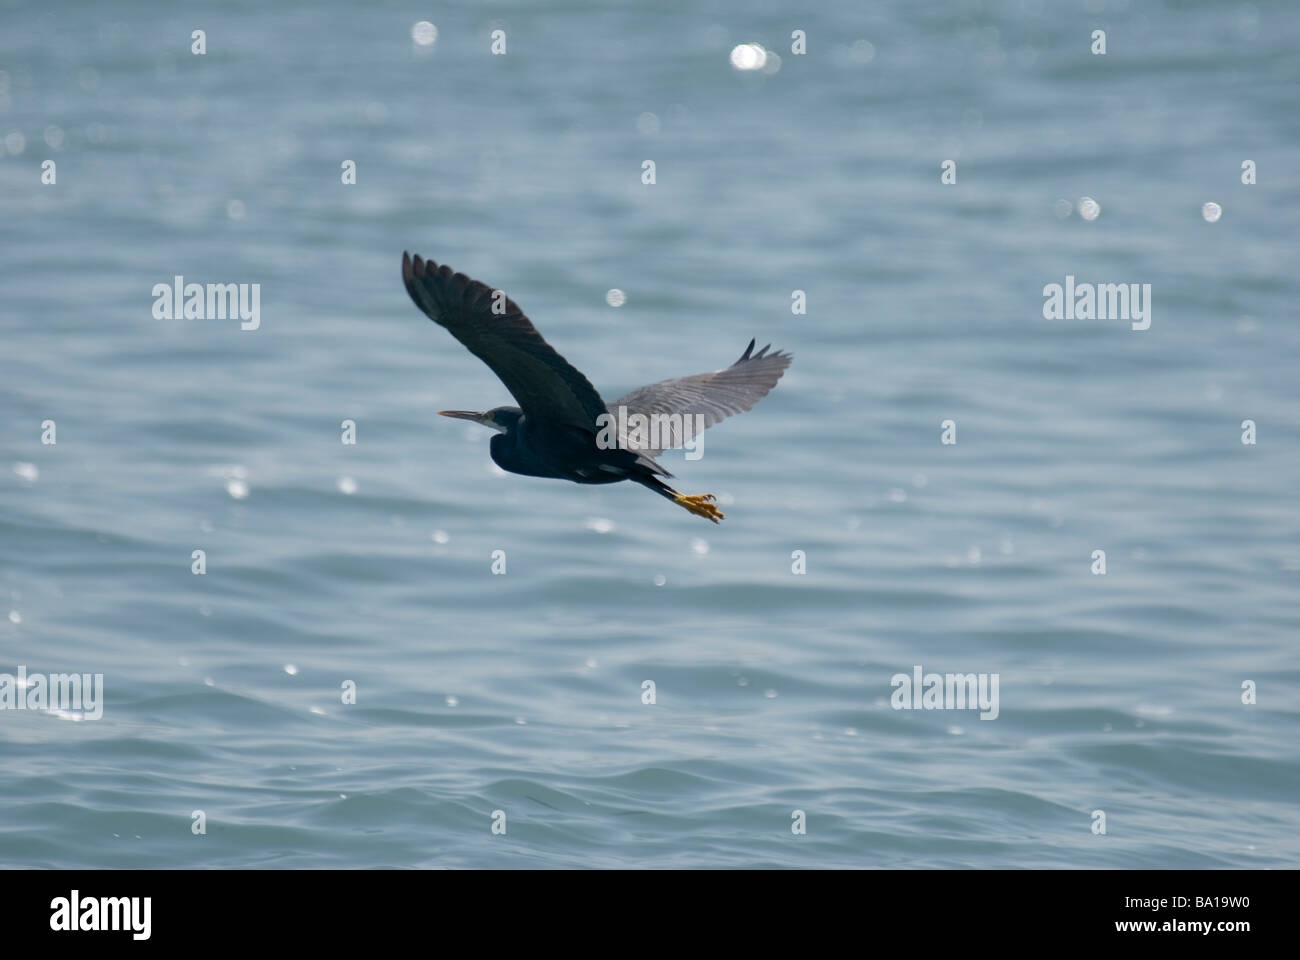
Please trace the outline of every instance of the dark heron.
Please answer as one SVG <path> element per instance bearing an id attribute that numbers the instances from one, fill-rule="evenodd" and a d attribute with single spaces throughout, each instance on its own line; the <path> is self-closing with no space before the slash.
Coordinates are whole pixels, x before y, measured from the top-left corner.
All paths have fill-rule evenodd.
<path id="1" fill-rule="evenodd" d="M 529 476 L 564 479 L 583 484 L 603 484 L 632 480 L 715 524 L 723 518 L 712 495 L 684 495 L 658 479 L 673 476 L 653 459 L 664 449 L 691 439 L 694 432 L 749 409 L 774 387 L 792 360 L 791 355 L 765 347 L 755 353 L 753 339 L 736 363 L 722 370 L 674 379 L 642 387 L 607 405 L 586 377 L 550 347 L 515 303 L 499 292 L 433 261 L 404 253 L 402 269 L 405 286 L 416 306 L 448 331 L 494 372 L 519 404 L 481 412 L 440 410 L 441 415 L 477 422 L 499 431 L 490 442 L 490 456 L 503 470 Z"/>

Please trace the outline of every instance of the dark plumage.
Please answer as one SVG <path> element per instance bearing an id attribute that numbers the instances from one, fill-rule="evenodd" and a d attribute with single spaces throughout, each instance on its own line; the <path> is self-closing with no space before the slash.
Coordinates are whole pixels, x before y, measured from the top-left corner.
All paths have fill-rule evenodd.
<path id="1" fill-rule="evenodd" d="M 789 354 L 765 347 L 754 354 L 754 340 L 734 364 L 721 370 L 659 382 L 637 389 L 607 406 L 590 382 L 548 344 L 514 302 L 499 292 L 433 261 L 403 253 L 402 272 L 407 292 L 425 314 L 442 326 L 491 368 L 520 405 L 481 412 L 442 411 L 443 415 L 479 422 L 499 430 L 489 446 L 492 458 L 502 469 L 518 474 L 600 484 L 631 480 L 716 523 L 723 518 L 710 495 L 690 496 L 679 493 L 658 478 L 673 476 L 654 461 L 662 450 L 681 443 L 685 416 L 705 428 L 750 408 L 774 387 L 792 360 Z M 661 416 L 659 442 L 635 429 L 619 429 L 632 415 Z"/>

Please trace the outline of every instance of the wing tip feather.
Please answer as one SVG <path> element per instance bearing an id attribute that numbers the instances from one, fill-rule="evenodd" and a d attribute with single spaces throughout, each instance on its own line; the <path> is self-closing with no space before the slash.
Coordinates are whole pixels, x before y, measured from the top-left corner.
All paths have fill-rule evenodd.
<path id="1" fill-rule="evenodd" d="M 793 358 L 792 354 L 781 349 L 770 352 L 771 344 L 766 345 L 754 354 L 753 349 L 756 344 L 756 337 L 750 341 L 747 348 L 733 366 L 762 359 L 771 360 L 785 360 L 784 366 L 788 366 Z"/>

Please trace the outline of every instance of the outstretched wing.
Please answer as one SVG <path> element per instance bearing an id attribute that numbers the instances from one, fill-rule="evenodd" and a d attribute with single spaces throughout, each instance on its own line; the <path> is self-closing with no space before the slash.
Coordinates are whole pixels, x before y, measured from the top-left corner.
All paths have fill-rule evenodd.
<path id="1" fill-rule="evenodd" d="M 650 437 L 624 436 L 620 438 L 623 443 L 649 457 L 656 457 L 665 447 L 664 441 L 671 438 L 671 447 L 683 442 L 673 415 L 691 416 L 691 429 L 699 421 L 707 428 L 730 416 L 747 411 L 774 387 L 792 361 L 792 356 L 779 350 L 769 353 L 770 344 L 753 354 L 756 341 L 752 340 L 742 355 L 732 366 L 718 371 L 663 381 L 636 389 L 609 405 L 609 412 L 618 418 L 620 406 L 626 408 L 627 417 L 638 413 L 652 418 L 656 413 L 671 418 L 661 422 L 658 438 L 652 432 Z M 694 419 L 697 414 L 703 417 L 702 422 Z M 657 438 L 658 444 L 647 442 Z"/>
<path id="2" fill-rule="evenodd" d="M 569 424 L 594 433 L 598 431 L 597 418 L 606 412 L 604 402 L 587 378 L 557 353 L 544 339 L 514 302 L 491 288 L 447 267 L 403 252 L 402 272 L 406 290 L 417 306 L 435 322 L 443 326 L 498 376 L 527 416 Z M 494 301 L 501 303 L 502 313 L 493 313 Z"/>

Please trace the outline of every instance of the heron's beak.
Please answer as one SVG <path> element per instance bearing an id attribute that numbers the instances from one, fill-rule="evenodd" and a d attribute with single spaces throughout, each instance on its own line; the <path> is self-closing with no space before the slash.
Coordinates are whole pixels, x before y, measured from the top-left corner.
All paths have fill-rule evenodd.
<path id="1" fill-rule="evenodd" d="M 473 421 L 481 424 L 485 422 L 485 414 L 477 412 L 469 411 L 450 410 L 448 411 L 439 411 L 439 415 L 454 418 Z"/>

